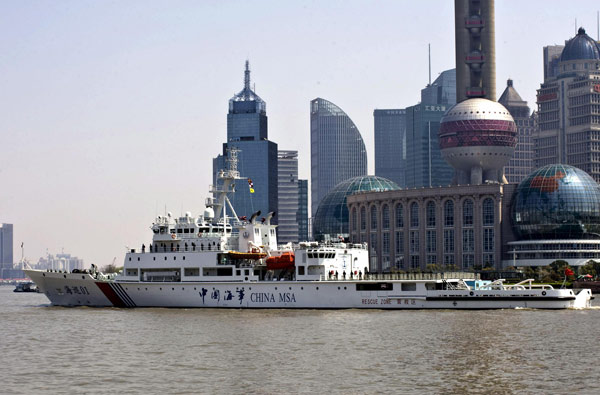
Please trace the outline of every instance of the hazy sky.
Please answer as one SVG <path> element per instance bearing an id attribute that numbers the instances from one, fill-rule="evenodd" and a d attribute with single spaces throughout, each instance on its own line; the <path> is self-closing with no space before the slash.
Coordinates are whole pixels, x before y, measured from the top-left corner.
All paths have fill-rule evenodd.
<path id="1" fill-rule="evenodd" d="M 0 6 L 0 222 L 14 223 L 15 262 L 20 258 L 19 244 L 25 241 L 25 255 L 34 262 L 46 253 L 65 251 L 101 266 L 111 263 L 114 256 L 120 265 L 126 246 L 137 247 L 152 240 L 149 228 L 155 215 L 168 210 L 179 216 L 182 211 L 201 212 L 211 178 L 212 158 L 219 153 L 226 136 L 226 115 L 230 96 L 242 89 L 244 61 L 249 58 L 257 93 L 267 102 L 270 138 L 282 149 L 299 151 L 300 177 L 310 179 L 309 124 L 309 101 L 320 96 L 338 105 L 353 119 L 367 144 L 369 168 L 373 173 L 373 109 L 378 108 L 403 108 L 417 103 L 428 79 L 427 44 L 431 43 L 432 77 L 455 66 L 453 1 L 198 1 L 51 1 L 3 0 Z M 575 34 L 575 20 L 595 39 L 598 1 L 521 1 L 497 0 L 496 11 L 497 91 L 500 96 L 509 77 L 517 90 L 533 108 L 536 90 L 542 80 L 542 46 L 562 43 Z"/>

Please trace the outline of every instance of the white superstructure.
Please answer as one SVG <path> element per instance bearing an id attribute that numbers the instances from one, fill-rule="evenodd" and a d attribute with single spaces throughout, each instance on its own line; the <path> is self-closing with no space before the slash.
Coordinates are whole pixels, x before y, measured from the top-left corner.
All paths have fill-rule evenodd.
<path id="1" fill-rule="evenodd" d="M 204 213 L 196 218 L 189 212 L 176 219 L 170 214 L 157 217 L 151 227 L 153 233 L 152 244 L 127 251 L 122 271 L 117 275 L 103 275 L 95 270 L 66 272 L 26 270 L 27 274 L 54 305 L 71 306 L 264 308 L 376 308 L 384 309 L 429 308 L 477 309 L 488 308 L 582 308 L 590 305 L 591 292 L 583 289 L 578 295 L 567 289 L 554 289 L 548 285 L 534 285 L 530 280 L 514 285 L 506 285 L 500 280 L 476 289 L 467 285 L 464 280 L 475 278 L 472 273 L 375 275 L 368 272 L 368 252 L 366 244 L 304 242 L 297 245 L 278 246 L 272 212 L 262 218 L 259 211 L 249 218 L 238 218 L 226 195 L 234 192 L 234 182 L 238 177 L 234 150 L 230 155 L 230 169 L 219 173 L 220 185 L 212 188 L 213 198 L 207 199 Z"/>

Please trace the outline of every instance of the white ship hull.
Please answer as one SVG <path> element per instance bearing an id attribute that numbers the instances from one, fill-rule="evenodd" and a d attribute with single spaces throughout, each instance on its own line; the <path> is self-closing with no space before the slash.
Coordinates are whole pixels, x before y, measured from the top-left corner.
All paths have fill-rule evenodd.
<path id="1" fill-rule="evenodd" d="M 371 281 L 362 280 L 330 281 L 191 282 L 137 282 L 97 280 L 91 274 L 47 272 L 27 269 L 27 274 L 54 305 L 63 306 L 120 307 L 221 308 L 330 309 L 488 309 L 523 308 L 548 309 L 585 308 L 590 306 L 591 292 L 584 289 L 577 294 L 567 289 L 487 289 L 427 290 L 424 284 L 433 282 L 414 280 L 393 280 Z M 402 284 L 415 284 L 415 290 L 402 291 Z M 388 288 L 373 290 L 362 290 L 375 287 Z"/>

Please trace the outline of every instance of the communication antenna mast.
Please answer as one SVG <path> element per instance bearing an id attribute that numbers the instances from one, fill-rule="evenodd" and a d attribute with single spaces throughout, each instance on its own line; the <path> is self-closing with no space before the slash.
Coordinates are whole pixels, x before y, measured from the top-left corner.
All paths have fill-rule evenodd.
<path id="1" fill-rule="evenodd" d="M 245 63 L 244 82 L 244 90 L 246 90 L 250 89 L 250 77 L 249 60 L 247 59 Z"/>
<path id="2" fill-rule="evenodd" d="M 428 45 L 429 64 L 429 82 L 428 86 L 432 85 L 431 84 L 431 57 L 430 42 Z"/>

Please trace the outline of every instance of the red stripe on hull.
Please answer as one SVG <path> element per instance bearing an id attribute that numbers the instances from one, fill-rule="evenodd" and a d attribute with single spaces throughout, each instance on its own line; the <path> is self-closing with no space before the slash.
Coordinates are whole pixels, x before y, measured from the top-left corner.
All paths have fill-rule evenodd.
<path id="1" fill-rule="evenodd" d="M 122 300 L 115 292 L 109 284 L 105 282 L 96 282 L 96 284 L 113 305 L 115 307 L 127 307 L 125 303 Z"/>

